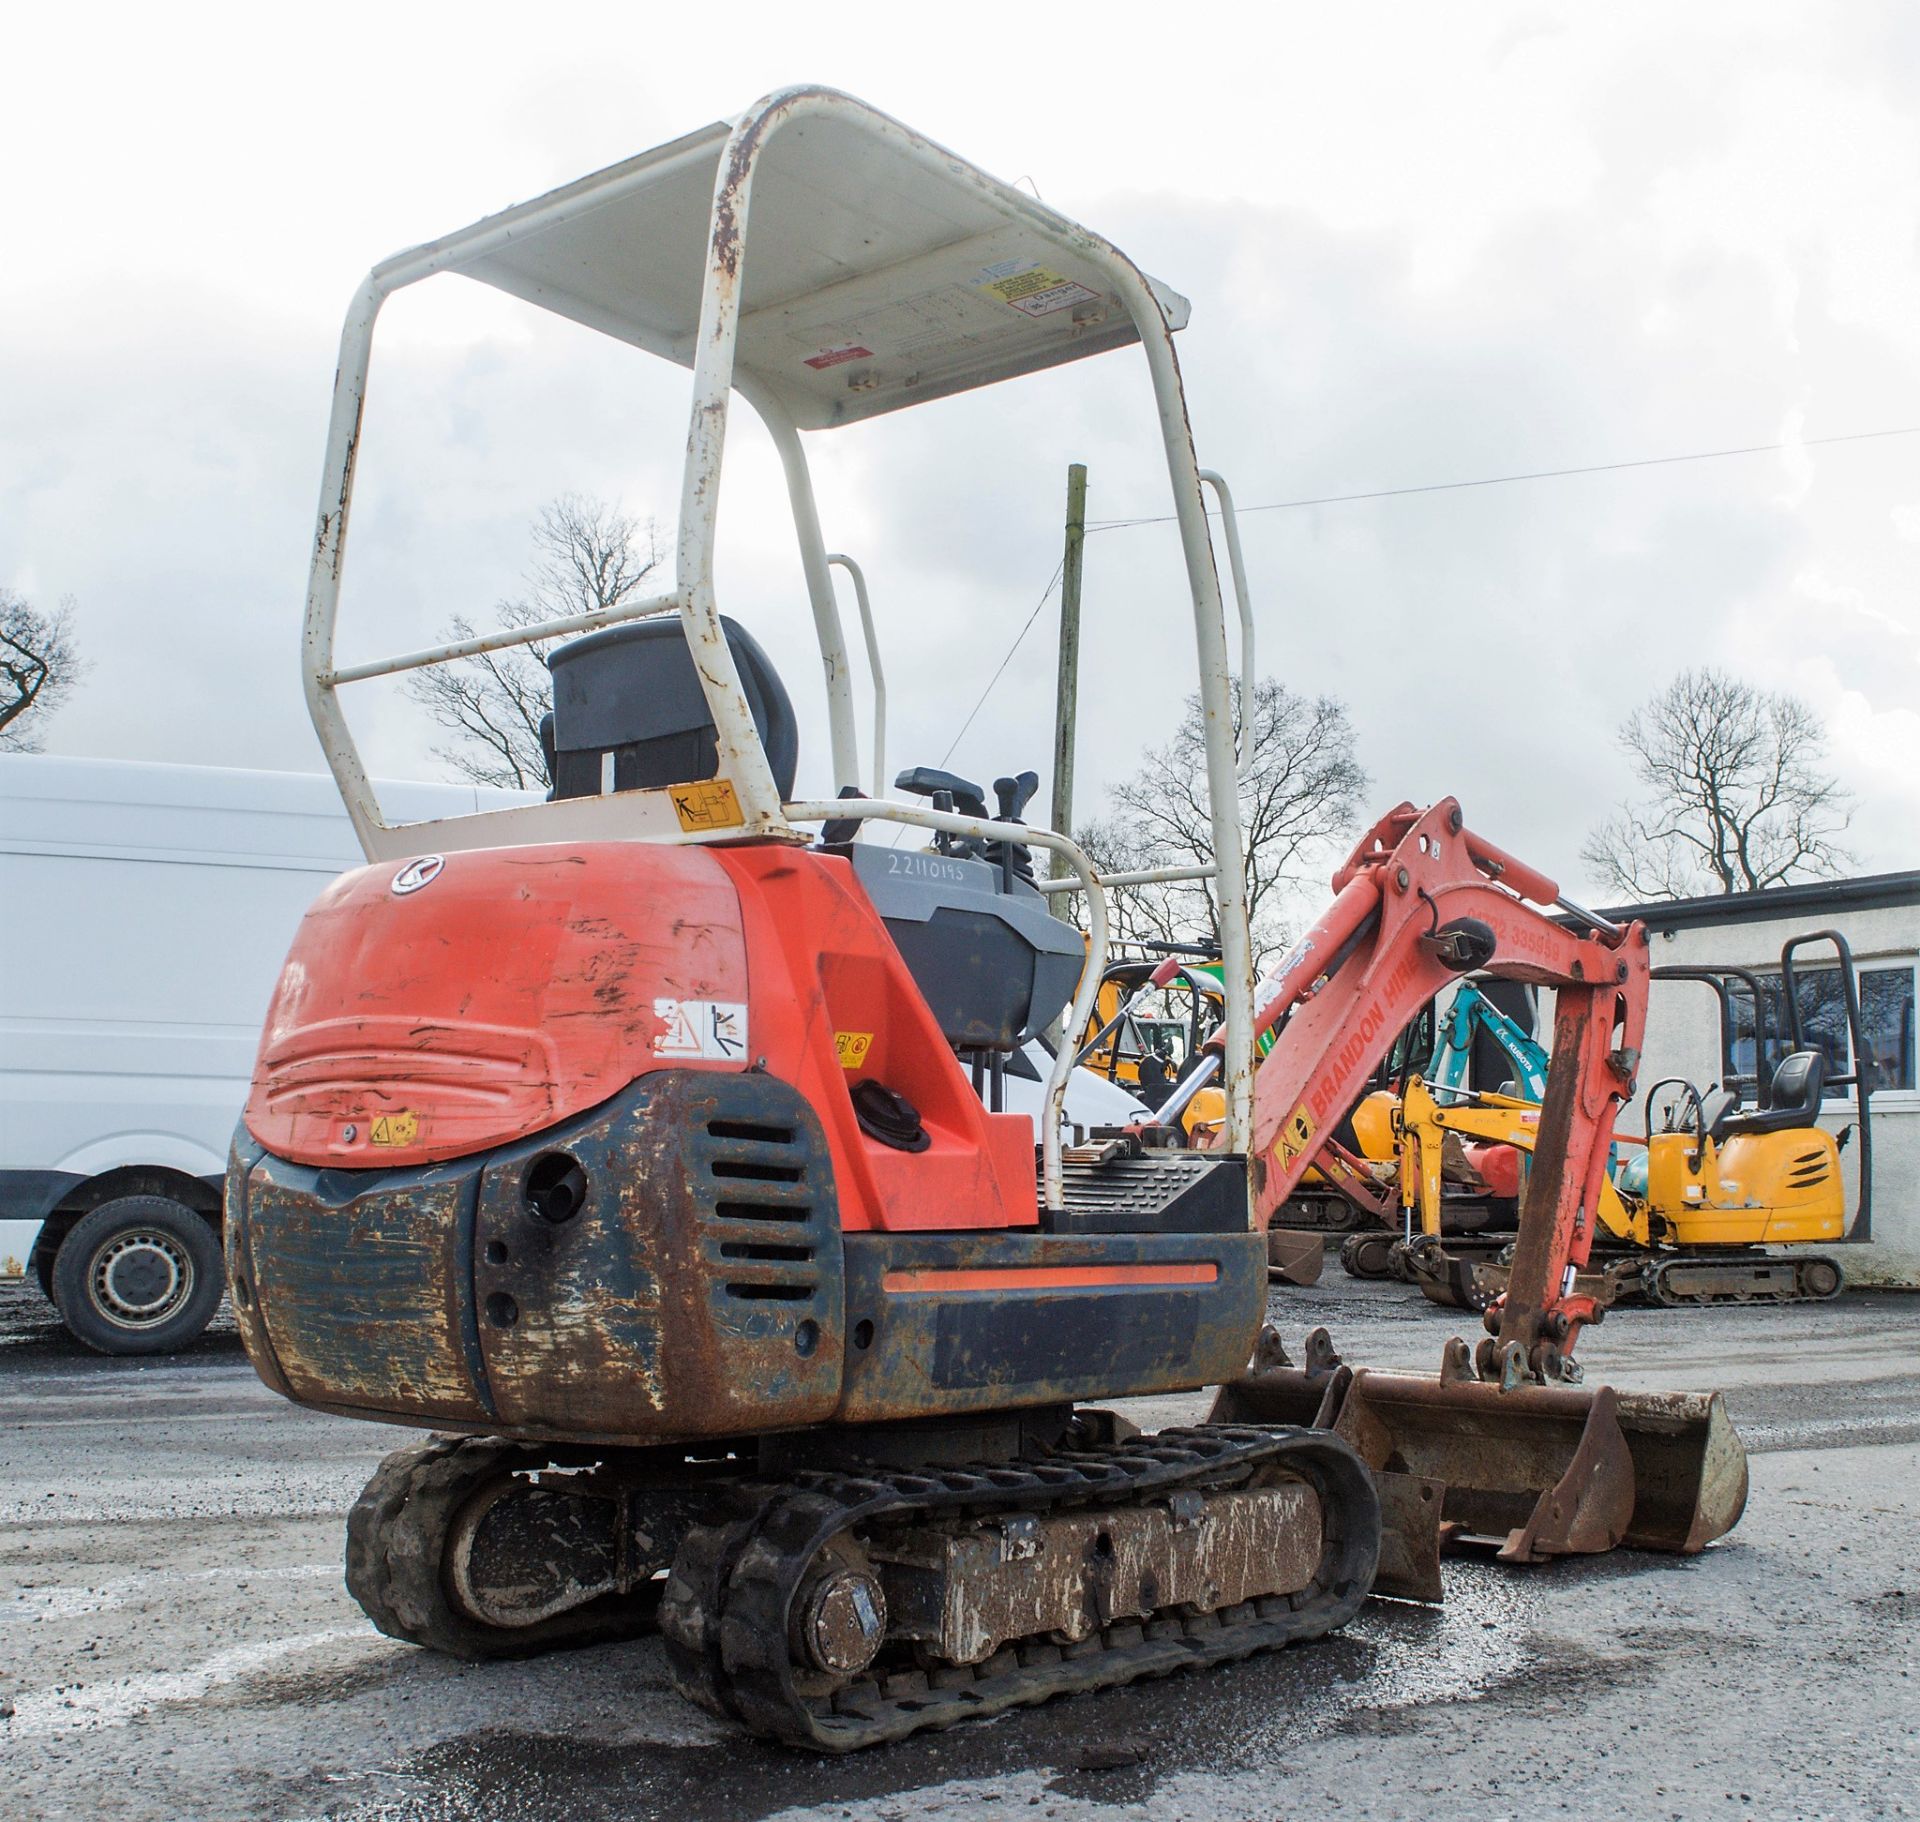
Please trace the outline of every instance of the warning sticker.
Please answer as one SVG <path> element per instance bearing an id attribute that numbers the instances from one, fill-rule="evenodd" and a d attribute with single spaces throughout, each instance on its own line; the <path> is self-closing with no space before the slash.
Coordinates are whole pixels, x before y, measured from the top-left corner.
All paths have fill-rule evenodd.
<path id="1" fill-rule="evenodd" d="M 825 370 L 850 361 L 873 358 L 873 352 L 864 346 L 857 344 L 846 344 L 837 347 L 826 349 L 804 359 L 804 365 L 816 370 Z"/>
<path id="2" fill-rule="evenodd" d="M 670 787 L 670 794 L 680 826 L 686 832 L 699 832 L 743 825 L 744 817 L 732 782 L 723 777 Z"/>
<path id="3" fill-rule="evenodd" d="M 745 1003 L 657 998 L 654 1002 L 655 1015 L 662 1021 L 662 1030 L 654 1036 L 653 1053 L 659 1056 L 731 1061 L 744 1055 L 748 1041 L 748 1012 Z"/>
<path id="4" fill-rule="evenodd" d="M 874 1034 L 870 1032 L 848 1032 L 835 1032 L 834 1040 L 837 1059 L 843 1069 L 857 1069 L 864 1063 L 872 1045 Z"/>
<path id="5" fill-rule="evenodd" d="M 1050 271 L 1034 261 L 1013 260 L 988 266 L 977 278 L 976 288 L 1031 317 L 1048 315 L 1083 302 L 1096 301 L 1098 294 L 1081 284 Z"/>
<path id="6" fill-rule="evenodd" d="M 386 1148 L 411 1146 L 418 1137 L 420 1121 L 417 1114 L 411 1111 L 402 1110 L 376 1117 L 369 1127 L 369 1139 L 373 1146 Z"/>
<path id="7" fill-rule="evenodd" d="M 1295 1109 L 1282 1130 L 1277 1146 L 1283 1168 L 1290 1167 L 1310 1148 L 1317 1128 L 1306 1105 L 1303 1101 Z"/>

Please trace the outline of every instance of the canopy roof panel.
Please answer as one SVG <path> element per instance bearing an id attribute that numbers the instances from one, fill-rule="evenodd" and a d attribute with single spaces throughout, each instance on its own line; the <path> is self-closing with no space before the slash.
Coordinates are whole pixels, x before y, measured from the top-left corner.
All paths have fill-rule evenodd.
<path id="1" fill-rule="evenodd" d="M 747 224 L 736 378 L 770 393 L 801 428 L 828 428 L 1127 345 L 1139 338 L 1105 263 L 1104 245 L 1022 193 L 950 161 L 933 165 L 852 117 L 825 113 L 786 121 L 758 149 Z M 439 270 L 455 271 L 691 368 L 720 159 L 732 128 L 718 123 L 383 263 L 374 276 L 397 286 Z M 1185 298 L 1149 280 L 1171 329 L 1183 328 L 1190 312 Z"/>

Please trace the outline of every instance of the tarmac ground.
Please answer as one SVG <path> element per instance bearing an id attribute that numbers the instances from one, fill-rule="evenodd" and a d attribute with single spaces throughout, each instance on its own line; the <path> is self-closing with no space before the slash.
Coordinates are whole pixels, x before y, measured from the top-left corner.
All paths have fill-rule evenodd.
<path id="1" fill-rule="evenodd" d="M 1619 1312 L 1581 1344 L 1590 1379 L 1638 1389 L 1723 1389 L 1752 1455 L 1752 1499 L 1737 1531 L 1696 1559 L 1623 1553 L 1526 1569 L 1450 1561 L 1442 1608 L 1375 1600 L 1342 1636 L 1237 1666 L 1060 1702 L 843 1759 L 801 1756 L 729 1731 L 673 1694 L 657 1639 L 483 1667 L 443 1660 L 376 1634 L 341 1584 L 344 1513 L 381 1455 L 418 1434 L 298 1411 L 257 1383 L 225 1318 L 188 1352 L 158 1360 L 104 1360 L 70 1342 L 31 1283 L 0 1286 L 0 1812 L 24 1818 L 462 1822 L 466 1819 L 791 1819 L 1393 1817 L 1856 1818 L 1920 1813 L 1920 1295 L 1852 1293 L 1826 1306 Z M 1290 1343 L 1324 1322 L 1349 1361 L 1432 1372 L 1446 1337 L 1469 1327 L 1401 1286 L 1355 1284 L 1332 1261 L 1320 1286 L 1274 1291 L 1272 1316 Z M 1133 1411 L 1151 1422 L 1191 1419 L 1205 1409 L 1202 1393 Z"/>

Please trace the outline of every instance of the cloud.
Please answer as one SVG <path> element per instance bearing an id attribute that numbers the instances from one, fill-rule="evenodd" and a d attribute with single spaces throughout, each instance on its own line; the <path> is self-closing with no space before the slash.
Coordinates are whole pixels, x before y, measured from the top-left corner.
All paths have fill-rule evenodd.
<path id="1" fill-rule="evenodd" d="M 1263 671 L 1348 700 L 1379 802 L 1457 791 L 1475 822 L 1578 888 L 1581 836 L 1629 784 L 1612 730 L 1679 667 L 1710 661 L 1809 695 L 1836 721 L 1835 761 L 1863 797 L 1862 862 L 1908 865 L 1920 762 L 1913 664 L 1911 443 L 1818 444 L 1813 438 L 1896 423 L 1920 373 L 1918 50 L 1898 8 L 1620 7 L 1572 17 L 1521 4 L 1479 12 L 1249 11 L 1234 42 L 1087 38 L 1074 21 L 1032 20 L 1023 55 L 903 36 L 849 49 L 833 76 L 1086 218 L 1195 300 L 1181 351 L 1201 458 L 1228 473 L 1244 506 L 1792 438 L 1783 454 L 1247 515 Z M 15 282 L 0 305 L 0 582 L 78 597 L 93 678 L 50 735 L 55 749 L 253 765 L 317 766 L 295 661 L 338 314 L 360 272 L 384 254 L 690 127 L 819 62 L 813 24 L 767 10 L 723 68 L 702 28 L 580 8 L 574 35 L 529 37 L 511 12 L 478 7 L 460 35 L 412 18 L 345 12 L 340 33 L 293 53 L 266 15 L 207 13 L 187 40 L 133 17 L 128 73 L 78 57 L 71 27 L 43 14 L 21 54 L 100 83 L 86 101 L 47 83 L 0 130 L 44 148 L 12 229 Z M 671 518 L 684 433 L 685 375 L 458 280 L 400 299 L 381 333 L 341 624 L 344 656 L 405 647 L 515 589 L 537 507 L 573 487 Z M 1129 352 L 814 441 L 826 536 L 866 564 L 886 652 L 894 763 L 939 760 L 1040 595 L 1060 555 L 1065 465 L 1087 461 L 1096 519 L 1168 512 L 1142 362 Z M 1103 530 L 1089 541 L 1079 774 L 1083 811 L 1169 732 L 1194 675 L 1191 611 L 1170 525 Z M 765 640 L 803 712 L 803 787 L 825 785 L 824 696 L 775 460 L 745 411 L 736 413 L 721 520 L 722 601 Z M 978 774 L 1047 765 L 1056 610 L 1044 609 L 953 758 Z M 422 771 L 433 739 L 392 688 L 372 687 L 352 705 L 376 770 Z"/>

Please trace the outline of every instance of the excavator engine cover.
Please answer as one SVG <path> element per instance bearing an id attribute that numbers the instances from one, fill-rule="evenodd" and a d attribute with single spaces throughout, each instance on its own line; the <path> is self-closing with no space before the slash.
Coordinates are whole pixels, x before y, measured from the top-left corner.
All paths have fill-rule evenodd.
<path id="1" fill-rule="evenodd" d="M 1266 1239 L 1216 1215 L 1217 1194 L 1168 1199 L 1163 1180 L 1245 1183 L 1240 1159 L 1139 1159 L 1123 1186 L 1075 1171 L 1064 1208 L 1040 1219 L 1031 1120 L 984 1109 L 853 868 L 841 856 L 767 846 L 724 850 L 599 843 L 451 853 L 434 869 L 386 862 L 342 877 L 309 911 L 276 994 L 228 1180 L 226 1239 L 237 1318 L 253 1362 L 276 1391 L 314 1407 L 527 1440 L 629 1446 L 838 1424 L 913 1421 L 1202 1385 L 1236 1370 L 1265 1299 Z M 862 1112 L 883 1095 L 912 1141 Z"/>

